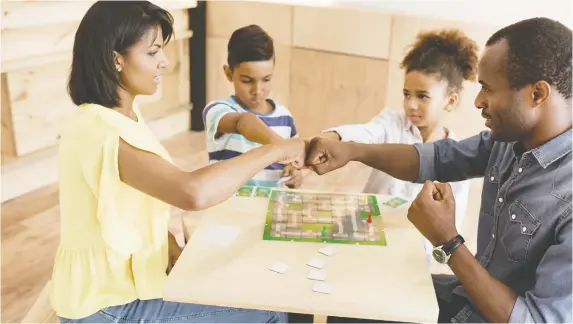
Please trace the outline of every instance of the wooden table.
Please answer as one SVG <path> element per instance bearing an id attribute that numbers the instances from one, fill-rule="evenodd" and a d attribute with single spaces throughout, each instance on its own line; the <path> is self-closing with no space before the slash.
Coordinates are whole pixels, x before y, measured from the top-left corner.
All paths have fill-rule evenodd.
<path id="1" fill-rule="evenodd" d="M 389 197 L 379 196 L 387 240 L 387 246 L 369 246 L 342 244 L 332 244 L 339 252 L 331 257 L 323 256 L 316 251 L 325 244 L 296 242 L 266 241 L 262 239 L 268 200 L 264 198 L 234 198 L 210 209 L 194 214 L 201 219 L 176 265 L 167 279 L 164 294 L 164 300 L 212 305 L 311 314 L 315 314 L 315 321 L 324 321 L 327 316 L 336 316 L 393 321 L 416 322 L 436 322 L 439 311 L 424 248 L 423 237 L 409 222 L 406 217 L 408 205 L 395 210 L 381 205 Z M 333 291 L 330 295 L 313 292 L 311 288 L 315 281 L 306 278 L 311 268 L 305 264 L 313 257 L 325 257 L 326 282 L 333 284 Z M 269 267 L 276 262 L 282 262 L 291 267 L 284 275 L 270 271 Z"/>

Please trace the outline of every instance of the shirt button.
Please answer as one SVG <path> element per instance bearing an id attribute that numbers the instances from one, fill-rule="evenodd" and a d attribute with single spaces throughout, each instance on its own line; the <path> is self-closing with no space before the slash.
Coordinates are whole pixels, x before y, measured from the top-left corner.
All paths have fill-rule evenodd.
<path id="1" fill-rule="evenodd" d="M 500 197 L 498 200 L 501 204 L 503 202 L 503 198 Z"/>
<path id="2" fill-rule="evenodd" d="M 490 181 L 494 181 L 495 179 L 496 178 L 492 176 L 490 179 Z"/>
<path id="3" fill-rule="evenodd" d="M 495 238 L 495 234 L 492 234 L 492 238 Z"/>
<path id="4" fill-rule="evenodd" d="M 515 213 L 514 215 L 513 213 L 511 216 L 511 220 L 512 218 L 514 220 L 516 217 Z"/>
<path id="5" fill-rule="evenodd" d="M 524 233 L 528 230 L 527 229 L 526 227 L 523 227 L 522 230 Z"/>
<path id="6" fill-rule="evenodd" d="M 524 170 L 521 168 L 519 168 L 518 171 L 520 173 Z"/>

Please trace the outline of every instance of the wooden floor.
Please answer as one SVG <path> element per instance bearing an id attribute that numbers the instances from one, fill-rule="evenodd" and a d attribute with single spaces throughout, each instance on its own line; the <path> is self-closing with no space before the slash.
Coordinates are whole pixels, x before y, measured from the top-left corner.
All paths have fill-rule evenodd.
<path id="1" fill-rule="evenodd" d="M 2 323 L 20 322 L 24 317 L 45 284 L 50 279 L 53 261 L 59 238 L 59 219 L 58 186 L 54 184 L 21 197 L 2 203 L 1 216 L 2 256 L 1 273 L 2 277 L 1 318 Z M 323 189 L 333 191 L 360 192 L 371 170 L 361 165 L 352 163 L 344 168 L 323 176 L 310 173 L 305 179 L 303 188 Z M 187 170 L 194 170 L 207 164 L 204 133 L 189 132 L 174 136 L 163 143 L 171 154 L 176 164 Z M 474 212 L 470 212 L 466 221 L 466 231 L 469 235 L 468 241 L 475 242 L 475 228 L 477 223 Z M 173 208 L 172 230 L 182 235 L 180 218 L 186 212 Z M 433 265 L 432 272 L 441 272 L 449 270 Z"/>

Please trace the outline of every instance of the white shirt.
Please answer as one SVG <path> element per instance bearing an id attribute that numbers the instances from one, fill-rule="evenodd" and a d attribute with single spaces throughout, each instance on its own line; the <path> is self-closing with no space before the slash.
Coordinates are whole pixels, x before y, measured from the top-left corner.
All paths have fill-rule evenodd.
<path id="1" fill-rule="evenodd" d="M 353 124 L 340 126 L 329 129 L 323 132 L 333 131 L 337 132 L 343 141 L 351 141 L 360 143 L 373 144 L 391 143 L 400 144 L 409 144 L 422 143 L 423 139 L 417 127 L 413 126 L 408 120 L 402 112 L 394 109 L 385 108 L 369 122 L 365 124 Z M 397 179 L 379 170 L 373 169 L 363 190 L 364 193 L 398 196 L 402 196 L 414 199 L 420 191 L 423 186 L 422 184 L 407 182 Z M 455 220 L 456 227 L 460 232 L 467 208 L 470 183 L 467 179 L 466 181 L 450 183 L 454 194 L 456 203 Z M 455 136 L 452 131 L 448 131 L 448 138 L 456 140 Z"/>

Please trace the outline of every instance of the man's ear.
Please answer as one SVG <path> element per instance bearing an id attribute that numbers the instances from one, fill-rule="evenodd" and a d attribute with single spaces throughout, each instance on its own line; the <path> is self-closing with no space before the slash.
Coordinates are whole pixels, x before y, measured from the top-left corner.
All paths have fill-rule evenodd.
<path id="1" fill-rule="evenodd" d="M 115 51 L 113 52 L 114 58 L 114 68 L 117 72 L 121 72 L 123 69 L 124 61 L 123 56 Z"/>
<path id="2" fill-rule="evenodd" d="M 224 73 L 226 77 L 229 82 L 232 82 L 232 74 L 233 74 L 232 70 L 228 65 L 224 65 L 223 67 Z"/>
<path id="3" fill-rule="evenodd" d="M 547 100 L 551 93 L 551 88 L 549 84 L 545 81 L 537 81 L 533 86 L 531 92 L 530 97 L 532 101 L 535 106 L 538 106 L 542 104 Z"/>

